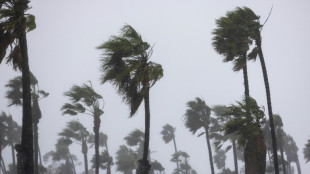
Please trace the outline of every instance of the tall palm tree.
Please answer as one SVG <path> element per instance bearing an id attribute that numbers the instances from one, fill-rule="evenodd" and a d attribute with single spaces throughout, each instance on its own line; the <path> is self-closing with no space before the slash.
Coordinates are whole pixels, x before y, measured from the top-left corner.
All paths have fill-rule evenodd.
<path id="1" fill-rule="evenodd" d="M 177 149 L 175 137 L 175 128 L 170 125 L 171 124 L 167 124 L 163 126 L 163 130 L 161 131 L 162 137 L 165 143 L 167 143 L 171 142 L 171 140 L 173 141 L 175 152 L 173 153 L 177 153 L 178 150 Z M 179 165 L 177 160 L 176 163 L 178 172 L 179 170 Z"/>
<path id="2" fill-rule="evenodd" d="M 71 121 L 67 123 L 67 127 L 61 132 L 60 131 L 59 135 L 67 138 L 74 142 L 74 141 L 80 144 L 84 158 L 84 162 L 85 174 L 88 174 L 88 164 L 87 151 L 88 153 L 87 139 L 89 135 L 89 133 L 85 127 L 78 121 L 77 120 L 75 121 Z"/>
<path id="3" fill-rule="evenodd" d="M 209 127 L 210 129 L 211 118 L 210 113 L 211 115 L 211 109 L 206 104 L 204 100 L 200 98 L 196 97 L 195 100 L 187 102 L 187 109 L 184 115 L 185 119 L 185 125 L 189 130 L 191 132 L 194 134 L 201 128 L 203 128 L 206 135 L 207 147 L 208 145 L 209 158 L 211 169 L 211 173 L 214 174 L 214 168 L 212 155 L 212 151 L 211 149 Z"/>
<path id="4" fill-rule="evenodd" d="M 117 89 L 118 93 L 122 96 L 124 101 L 130 106 L 130 117 L 135 114 L 143 100 L 145 105 L 145 136 L 143 158 L 138 161 L 137 174 L 144 174 L 148 173 L 151 167 L 148 161 L 149 142 L 150 132 L 150 114 L 149 93 L 150 89 L 157 81 L 163 77 L 163 70 L 160 64 L 155 63 L 149 60 L 152 54 L 153 50 L 148 43 L 143 41 L 141 35 L 134 30 L 130 25 L 125 25 L 121 30 L 121 36 L 113 36 L 107 41 L 98 47 L 97 48 L 104 51 L 104 56 L 101 60 L 101 70 L 103 74 L 101 78 L 101 84 L 110 81 Z"/>
<path id="5" fill-rule="evenodd" d="M 227 111 L 227 112 L 222 114 L 233 118 L 224 125 L 224 134 L 233 134 L 237 135 L 238 139 L 238 144 L 244 147 L 245 173 L 261 174 L 265 174 L 266 160 L 266 148 L 265 144 L 262 130 L 262 126 L 265 120 L 264 117 L 264 111 L 257 105 L 256 101 L 252 98 L 248 98 L 248 103 L 245 98 L 242 102 L 237 102 L 237 105 L 231 105 Z"/>
<path id="6" fill-rule="evenodd" d="M 288 163 L 289 165 L 291 162 L 295 162 L 296 164 L 297 169 L 298 173 L 299 174 L 301 174 L 301 170 L 298 154 L 298 148 L 295 141 L 294 140 L 292 136 L 288 135 L 286 135 L 284 139 L 284 150 L 286 154 Z"/>
<path id="7" fill-rule="evenodd" d="M 99 130 L 101 121 L 100 116 L 104 113 L 103 110 L 103 106 L 100 106 L 100 104 L 99 100 L 102 100 L 102 96 L 95 92 L 91 85 L 83 84 L 84 85 L 80 86 L 75 85 L 68 91 L 63 94 L 68 97 L 70 101 L 70 103 L 66 103 L 62 106 L 61 110 L 63 111 L 62 114 L 67 114 L 75 116 L 76 115 L 80 113 L 81 114 L 85 114 L 89 115 L 93 117 L 94 126 L 93 128 L 95 136 L 95 149 L 96 163 L 95 168 L 96 174 L 100 173 L 99 172 Z"/>
<path id="8" fill-rule="evenodd" d="M 12 166 L 12 174 L 16 174 L 17 173 L 16 169 L 16 165 L 15 154 L 14 145 L 20 143 L 21 131 L 21 127 L 13 120 L 11 115 L 8 115 L 3 112 L 0 115 L 2 123 L 4 124 L 6 128 L 5 133 L 6 133 L 5 136 L 4 144 L 1 144 L 5 146 L 4 147 L 7 145 L 11 146 L 12 158 L 13 161 Z"/>
<path id="9" fill-rule="evenodd" d="M 278 162 L 277 153 L 277 149 L 276 136 L 273 118 L 270 89 L 269 84 L 267 70 L 262 50 L 262 46 L 261 44 L 262 42 L 261 31 L 263 27 L 264 26 L 260 24 L 259 18 L 261 18 L 255 14 L 250 8 L 245 7 L 241 8 L 237 8 L 234 12 L 238 19 L 238 22 L 236 26 L 238 31 L 241 32 L 245 33 L 250 40 L 249 44 L 253 43 L 250 41 L 255 41 L 255 45 L 256 45 L 248 56 L 248 60 L 253 60 L 255 61 L 257 56 L 259 57 L 261 64 L 263 75 L 265 85 L 267 102 L 269 119 L 270 124 L 272 141 L 274 160 L 275 174 L 279 174 Z"/>
<path id="10" fill-rule="evenodd" d="M 22 70 L 23 92 L 23 109 L 22 130 L 22 134 L 21 145 L 16 148 L 19 154 L 18 164 L 21 173 L 33 173 L 33 137 L 32 124 L 31 103 L 30 82 L 28 57 L 27 44 L 26 32 L 32 30 L 36 27 L 35 23 L 35 19 L 33 15 L 29 15 L 25 13 L 29 8 L 28 3 L 31 1 L 27 0 L 2 0 L 0 3 L 0 15 L 1 19 L 0 26 L 0 64 L 6 54 L 6 51 L 11 44 L 16 43 L 8 58 L 13 60 L 13 62 L 18 62 Z"/>
<path id="11" fill-rule="evenodd" d="M 42 90 L 40 90 L 38 81 L 34 75 L 30 72 L 30 84 L 31 88 L 32 106 L 32 119 L 33 123 L 34 151 L 34 174 L 38 174 L 39 170 L 38 163 L 39 152 L 38 135 L 38 126 L 39 122 L 42 117 L 42 114 L 39 105 L 39 101 L 43 98 L 47 97 L 50 94 Z M 23 99 L 22 95 L 23 91 L 22 86 L 22 78 L 21 76 L 17 76 L 9 81 L 8 84 L 5 85 L 8 89 L 6 93 L 6 97 L 9 101 L 9 106 L 15 105 L 16 106 L 21 106 L 23 103 Z"/>

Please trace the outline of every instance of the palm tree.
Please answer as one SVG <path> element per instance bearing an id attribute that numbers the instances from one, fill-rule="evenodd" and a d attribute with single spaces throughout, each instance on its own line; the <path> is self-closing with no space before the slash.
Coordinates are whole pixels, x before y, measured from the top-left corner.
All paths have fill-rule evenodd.
<path id="1" fill-rule="evenodd" d="M 272 143 L 273 148 L 274 160 L 275 173 L 277 174 L 279 173 L 278 164 L 277 151 L 276 136 L 273 118 L 270 90 L 267 71 L 261 44 L 262 43 L 261 32 L 263 25 L 260 24 L 259 19 L 260 17 L 255 14 L 250 8 L 244 7 L 242 8 L 237 8 L 235 11 L 236 15 L 240 17 L 239 19 L 240 21 L 237 30 L 239 30 L 247 34 L 249 39 L 254 40 L 256 45 L 255 47 L 249 55 L 248 58 L 249 60 L 253 60 L 255 61 L 257 56 L 259 57 L 261 64 L 263 75 L 265 85 L 267 102 L 269 119 L 271 131 Z"/>
<path id="2" fill-rule="evenodd" d="M 193 169 L 192 168 L 189 164 L 188 161 L 189 161 L 189 157 L 190 157 L 187 153 L 182 151 L 178 151 L 178 152 L 173 154 L 172 157 L 171 161 L 174 162 L 178 161 L 180 163 L 180 167 L 178 171 L 177 167 L 173 172 L 173 174 L 179 174 L 177 173 L 186 174 L 197 174 L 197 172 Z"/>
<path id="3" fill-rule="evenodd" d="M 216 152 L 213 158 L 214 158 L 214 161 L 218 169 L 222 169 L 223 167 L 223 171 L 225 169 L 226 161 L 226 152 L 223 150 L 220 150 L 216 151 Z"/>
<path id="4" fill-rule="evenodd" d="M 124 101 L 130 106 L 130 117 L 135 114 L 143 100 L 145 105 L 145 136 L 143 158 L 138 161 L 137 174 L 144 174 L 148 173 L 151 167 L 148 161 L 150 125 L 150 117 L 149 90 L 159 79 L 163 77 L 163 70 L 160 64 L 149 61 L 153 51 L 152 47 L 148 43 L 143 41 L 141 35 L 134 30 L 130 25 L 126 25 L 120 30 L 122 31 L 120 36 L 112 36 L 109 40 L 98 47 L 97 48 L 104 51 L 104 56 L 101 60 L 101 70 L 103 74 L 101 78 L 101 84 L 109 81 L 115 86 L 117 87 L 118 93 L 122 96 Z"/>
<path id="5" fill-rule="evenodd" d="M 105 169 L 107 170 L 107 174 L 111 174 L 111 167 L 113 164 L 113 158 L 109 155 L 108 142 L 107 144 L 108 137 L 107 135 L 101 132 L 99 134 L 99 145 L 100 147 L 104 147 L 105 149 L 101 154 L 99 157 L 100 162 L 100 168 Z M 88 139 L 88 143 L 92 144 L 91 145 L 91 148 L 95 143 L 95 136 L 92 134 L 91 134 Z M 95 156 L 92 161 L 94 164 L 95 162 Z M 95 168 L 95 165 L 93 165 L 93 168 Z"/>
<path id="6" fill-rule="evenodd" d="M 178 152 L 175 139 L 175 127 L 174 129 L 171 125 L 167 124 L 163 126 L 163 130 L 161 131 L 162 137 L 165 143 L 168 143 L 172 141 L 170 140 L 173 140 L 175 152 L 176 153 Z M 177 160 L 176 163 L 178 172 L 179 170 L 179 165 Z"/>
<path id="7" fill-rule="evenodd" d="M 117 166 L 116 170 L 123 173 L 124 174 L 133 174 L 133 171 L 136 167 L 136 163 L 137 157 L 135 152 L 131 149 L 124 145 L 121 145 L 119 149 L 116 153 L 116 166 Z"/>
<path id="8" fill-rule="evenodd" d="M 2 145 L 3 145 L 4 148 L 7 145 L 11 146 L 12 156 L 13 163 L 12 164 L 12 174 L 16 174 L 16 165 L 15 154 L 14 145 L 20 143 L 21 131 L 21 127 L 13 120 L 11 115 L 8 115 L 3 112 L 2 112 L 0 116 L 1 117 L 1 121 L 4 125 L 6 127 L 5 134 L 5 139 Z"/>
<path id="9" fill-rule="evenodd" d="M 138 159 L 142 158 L 143 156 L 143 148 L 145 135 L 144 134 L 141 130 L 137 129 L 133 130 L 133 131 L 129 133 L 129 135 L 124 138 L 126 141 L 127 145 L 133 147 L 135 146 L 136 148 L 135 152 Z M 148 161 L 150 157 L 148 155 Z"/>
<path id="10" fill-rule="evenodd" d="M 298 174 L 301 174 L 301 169 L 298 154 L 298 148 L 295 141 L 294 141 L 293 137 L 289 135 L 285 135 L 284 138 L 284 150 L 286 154 L 287 158 L 287 161 L 289 165 L 289 167 L 291 162 L 295 162 L 297 168 Z"/>
<path id="11" fill-rule="evenodd" d="M 39 86 L 38 81 L 34 75 L 30 72 L 31 98 L 32 96 L 32 114 L 33 128 L 34 134 L 33 132 L 34 142 L 34 174 L 38 174 L 39 167 L 38 162 L 39 153 L 38 134 L 38 125 L 42 115 L 39 105 L 39 101 L 43 98 L 47 97 L 50 94 L 42 90 L 40 90 Z M 16 106 L 21 106 L 23 103 L 22 90 L 23 92 L 22 85 L 22 78 L 21 76 L 17 76 L 9 81 L 8 84 L 4 85 L 9 89 L 6 93 L 6 97 L 9 101 L 9 106 L 15 105 Z"/>
<path id="12" fill-rule="evenodd" d="M 96 174 L 100 173 L 99 172 L 99 135 L 100 121 L 101 123 L 100 117 L 103 113 L 103 108 L 100 107 L 100 103 L 99 100 L 102 99 L 102 96 L 95 92 L 91 85 L 83 84 L 84 85 L 80 86 L 75 85 L 68 91 L 63 94 L 68 97 L 71 103 L 65 103 L 61 108 L 63 115 L 66 114 L 72 115 L 74 116 L 78 114 L 78 113 L 85 114 L 92 116 L 94 119 L 94 128 L 93 128 L 95 136 L 95 147 L 96 163 L 95 168 Z"/>
<path id="13" fill-rule="evenodd" d="M 231 105 L 227 111 L 227 112 L 222 114 L 229 116 L 233 118 L 224 125 L 224 135 L 235 134 L 238 138 L 238 144 L 244 147 L 245 173 L 264 174 L 266 165 L 266 147 L 264 142 L 264 138 L 262 130 L 262 126 L 264 122 L 264 113 L 262 109 L 257 105 L 256 101 L 252 98 L 248 98 L 248 103 L 245 98 L 242 102 L 237 102 L 237 105 Z"/>
<path id="14" fill-rule="evenodd" d="M 18 164 L 21 173 L 33 173 L 33 138 L 32 123 L 31 104 L 30 81 L 27 46 L 26 32 L 32 30 L 36 27 L 35 23 L 35 19 L 33 15 L 29 15 L 25 13 L 29 8 L 28 3 L 31 1 L 27 0 L 2 0 L 0 3 L 0 15 L 1 19 L 0 26 L 0 64 L 6 54 L 6 51 L 11 44 L 16 43 L 9 56 L 9 60 L 13 60 L 14 63 L 18 62 L 22 70 L 23 92 L 23 109 L 22 130 L 22 134 L 21 145 L 16 147 L 19 154 Z"/>
<path id="15" fill-rule="evenodd" d="M 156 160 L 154 161 L 152 161 L 151 164 L 152 167 L 151 168 L 150 174 L 162 174 L 160 173 L 164 172 L 165 168 L 163 167 L 161 163 L 160 163 Z"/>
<path id="16" fill-rule="evenodd" d="M 208 146 L 209 158 L 211 169 L 211 173 L 214 174 L 214 167 L 213 163 L 211 146 L 210 142 L 209 131 L 211 120 L 210 113 L 211 115 L 211 109 L 206 104 L 204 100 L 200 98 L 196 97 L 195 100 L 187 102 L 187 104 L 188 110 L 187 108 L 185 115 L 184 113 L 185 121 L 185 125 L 189 130 L 191 132 L 194 134 L 201 128 L 203 128 L 206 135 L 207 145 Z"/>
<path id="17" fill-rule="evenodd" d="M 216 119 L 213 123 L 210 130 L 210 137 L 215 139 L 214 142 L 215 147 L 218 149 L 222 148 L 223 144 L 224 143 L 229 140 L 231 141 L 232 145 L 227 146 L 226 148 L 226 152 L 232 148 L 233 149 L 234 165 L 235 169 L 234 173 L 237 174 L 238 174 L 238 165 L 237 150 L 236 139 L 236 135 L 232 134 L 228 135 L 224 135 L 223 132 L 223 125 L 225 125 L 228 121 L 232 120 L 230 119 L 232 118 L 224 114 L 230 109 L 227 106 L 223 105 L 217 105 L 213 107 L 212 106 L 212 111 L 215 113 Z"/>
<path id="18" fill-rule="evenodd" d="M 87 151 L 88 153 L 87 139 L 89 135 L 89 133 L 85 127 L 78 121 L 71 121 L 67 123 L 67 127 L 61 132 L 58 134 L 61 136 L 63 136 L 69 139 L 71 139 L 71 141 L 74 141 L 80 144 L 84 158 L 84 160 L 85 174 L 88 174 L 88 166 Z"/>
<path id="19" fill-rule="evenodd" d="M 308 162 L 310 161 L 310 139 L 308 139 L 306 145 L 305 143 L 305 147 L 303 149 L 304 158 L 305 158 L 307 163 Z"/>

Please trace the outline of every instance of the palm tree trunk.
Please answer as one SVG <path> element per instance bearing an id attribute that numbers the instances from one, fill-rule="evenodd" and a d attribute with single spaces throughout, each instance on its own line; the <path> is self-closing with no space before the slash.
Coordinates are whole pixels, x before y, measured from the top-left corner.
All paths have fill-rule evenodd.
<path id="1" fill-rule="evenodd" d="M 245 96 L 248 97 L 250 96 L 249 91 L 249 84 L 248 79 L 247 66 L 247 62 L 245 59 L 245 65 L 243 66 L 243 70 L 244 84 L 245 91 L 244 92 Z"/>
<path id="2" fill-rule="evenodd" d="M 265 174 L 266 164 L 266 147 L 265 145 L 262 131 L 260 131 L 258 135 L 255 137 L 248 139 L 246 144 L 244 152 L 245 168 L 245 173 L 248 174 Z"/>
<path id="3" fill-rule="evenodd" d="M 99 164 L 100 166 L 99 161 L 99 135 L 100 121 L 101 123 L 100 117 L 95 115 L 94 118 L 94 126 L 93 130 L 94 128 L 95 140 L 95 174 L 99 174 Z"/>
<path id="4" fill-rule="evenodd" d="M 150 113 L 149 96 L 149 87 L 146 91 L 144 98 L 145 110 L 145 136 L 143 152 L 143 156 L 142 160 L 138 160 L 138 165 L 136 170 L 136 174 L 149 174 L 149 172 L 151 168 L 151 166 L 148 161 L 149 144 L 150 134 Z"/>
<path id="5" fill-rule="evenodd" d="M 232 142 L 233 152 L 234 160 L 235 174 L 238 174 L 238 163 L 237 154 L 236 143 L 234 139 Z"/>
<path id="6" fill-rule="evenodd" d="M 173 135 L 173 140 L 175 151 L 176 154 L 178 151 L 177 149 L 175 137 Z M 178 159 L 176 162 L 177 166 L 177 170 L 178 172 L 177 173 L 179 174 L 180 173 Z"/>
<path id="7" fill-rule="evenodd" d="M 211 170 L 211 174 L 215 174 L 214 170 L 213 159 L 211 147 L 209 135 L 209 132 L 208 127 L 205 127 L 206 137 L 207 144 L 208 148 L 209 158 Z"/>
<path id="8" fill-rule="evenodd" d="M 76 171 L 74 162 L 72 156 L 70 152 L 68 152 L 69 158 L 70 158 L 70 162 L 72 167 L 72 169 L 74 173 L 75 174 L 76 174 Z"/>
<path id="9" fill-rule="evenodd" d="M 13 165 L 12 174 L 16 174 L 16 164 L 15 155 L 15 151 L 13 142 L 11 142 L 12 157 L 12 161 Z"/>
<path id="10" fill-rule="evenodd" d="M 6 173 L 6 167 L 3 159 L 1 155 L 0 163 L 2 170 L 4 174 Z"/>
<path id="11" fill-rule="evenodd" d="M 281 160 L 283 170 L 283 174 L 287 174 L 286 169 L 285 160 L 284 159 L 283 148 L 281 144 L 280 146 Z"/>
<path id="12" fill-rule="evenodd" d="M 34 174 L 38 174 L 39 173 L 38 168 L 39 170 L 38 165 L 38 123 L 36 122 L 32 125 L 34 125 L 33 130 L 34 128 Z"/>
<path id="13" fill-rule="evenodd" d="M 301 174 L 301 169 L 298 157 L 297 158 L 296 164 L 297 166 L 298 174 Z"/>
<path id="14" fill-rule="evenodd" d="M 42 164 L 42 158 L 39 145 L 38 144 L 38 149 L 39 159 L 40 167 L 44 166 Z M 41 173 L 40 169 L 39 172 L 40 173 Z"/>
<path id="15" fill-rule="evenodd" d="M 111 174 L 111 165 L 110 160 L 107 165 L 107 174 Z M 110 157 L 108 147 L 108 145 L 106 141 L 105 145 L 108 156 Z"/>
<path id="16" fill-rule="evenodd" d="M 269 119 L 270 123 L 271 133 L 272 143 L 274 160 L 274 164 L 275 174 L 279 174 L 278 160 L 277 151 L 277 147 L 275 130 L 273 118 L 273 115 L 271 101 L 271 96 L 270 91 L 268 78 L 267 71 L 265 63 L 261 45 L 261 36 L 259 36 L 256 40 L 256 44 L 258 48 L 258 53 L 261 64 L 264 80 L 266 92 L 267 102 Z M 259 34 L 259 31 L 258 32 Z"/>
<path id="17" fill-rule="evenodd" d="M 88 163 L 87 154 L 88 150 L 87 145 L 85 140 L 83 140 L 82 143 L 82 152 L 84 156 L 84 160 L 85 174 L 88 174 Z"/>

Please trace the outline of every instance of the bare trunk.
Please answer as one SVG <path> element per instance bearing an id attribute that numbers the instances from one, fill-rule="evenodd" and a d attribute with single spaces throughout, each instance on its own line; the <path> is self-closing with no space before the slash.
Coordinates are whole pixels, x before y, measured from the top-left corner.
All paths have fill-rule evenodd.
<path id="1" fill-rule="evenodd" d="M 93 130 L 94 128 L 95 140 L 95 174 L 99 174 L 99 167 L 100 163 L 99 159 L 100 161 L 99 156 L 99 133 L 100 123 L 101 121 L 99 116 L 94 116 L 94 126 Z"/>
<path id="2" fill-rule="evenodd" d="M 150 132 L 150 113 L 149 96 L 149 90 L 148 88 L 144 97 L 145 111 L 145 137 L 143 153 L 143 158 L 139 160 L 138 161 L 137 169 L 136 170 L 136 174 L 149 174 L 149 172 L 151 168 L 151 166 L 148 161 L 149 144 Z"/>
<path id="3" fill-rule="evenodd" d="M 39 145 L 38 146 L 38 151 L 39 157 L 39 161 L 41 168 L 43 166 L 42 162 L 42 158 Z M 40 169 L 39 172 L 40 173 L 41 173 Z"/>
<path id="4" fill-rule="evenodd" d="M 244 151 L 245 169 L 245 173 L 248 174 L 265 174 L 266 164 L 266 147 L 265 145 L 262 131 L 260 131 L 260 133 L 255 137 L 248 140 Z"/>
<path id="5" fill-rule="evenodd" d="M 176 144 L 175 138 L 173 135 L 173 140 L 175 151 L 176 154 L 178 152 Z M 179 165 L 178 160 L 176 161 L 178 174 L 180 173 Z"/>
<path id="6" fill-rule="evenodd" d="M 38 123 L 34 123 L 33 126 L 34 124 L 34 174 L 38 174 L 39 173 L 38 162 Z"/>
<path id="7" fill-rule="evenodd" d="M 298 174 L 301 174 L 301 169 L 298 157 L 297 158 L 296 164 L 297 166 Z"/>
<path id="8" fill-rule="evenodd" d="M 208 148 L 209 158 L 211 170 L 211 174 L 215 174 L 214 170 L 213 159 L 212 153 L 210 140 L 209 136 L 209 132 L 208 127 L 205 127 L 206 137 L 207 144 Z"/>
<path id="9" fill-rule="evenodd" d="M 266 67 L 262 50 L 261 45 L 261 36 L 259 36 L 256 40 L 256 44 L 258 48 L 259 59 L 260 59 L 262 69 L 264 80 L 266 92 L 267 101 L 268 111 L 269 118 L 271 131 L 272 143 L 274 160 L 274 164 L 275 174 L 279 174 L 279 169 L 277 151 L 277 146 L 275 129 L 274 125 L 272 108 L 271 101 L 271 96 L 270 91 L 268 78 L 267 71 Z M 259 34 L 259 31 L 258 32 Z"/>
<path id="10" fill-rule="evenodd" d="M 233 152 L 234 160 L 235 174 L 238 174 L 238 163 L 237 154 L 236 143 L 234 139 L 232 142 Z"/>
<path id="11" fill-rule="evenodd" d="M 83 140 L 82 143 L 82 151 L 84 158 L 84 162 L 85 174 L 88 174 L 88 160 L 87 156 L 88 148 L 85 140 Z"/>

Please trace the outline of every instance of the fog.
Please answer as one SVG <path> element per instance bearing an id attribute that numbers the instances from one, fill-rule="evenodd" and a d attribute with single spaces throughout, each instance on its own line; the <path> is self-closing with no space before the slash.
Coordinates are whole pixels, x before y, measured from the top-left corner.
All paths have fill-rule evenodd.
<path id="1" fill-rule="evenodd" d="M 87 115 L 80 115 L 75 116 L 61 115 L 60 107 L 69 100 L 62 94 L 74 85 L 82 85 L 90 80 L 95 91 L 102 95 L 104 100 L 104 113 L 101 117 L 101 131 L 108 135 L 108 142 L 110 154 L 115 158 L 115 154 L 120 145 L 126 144 L 124 139 L 132 130 L 139 129 L 144 130 L 144 109 L 143 104 L 133 117 L 129 118 L 129 107 L 124 103 L 114 87 L 109 83 L 101 84 L 99 79 L 101 75 L 99 61 L 103 52 L 95 48 L 114 35 L 118 35 L 122 26 L 128 24 L 141 34 L 143 40 L 154 46 L 151 60 L 162 65 L 165 76 L 150 89 L 151 128 L 150 141 L 151 158 L 160 162 L 165 169 L 165 173 L 171 173 L 176 166 L 170 160 L 174 150 L 172 143 L 165 144 L 160 133 L 164 125 L 168 123 L 176 128 L 176 140 L 179 150 L 187 152 L 190 156 L 190 165 L 199 173 L 210 173 L 210 168 L 206 140 L 203 136 L 192 135 L 184 125 L 184 116 L 187 102 L 197 97 L 203 98 L 210 107 L 217 105 L 230 105 L 242 99 L 244 89 L 242 72 L 233 72 L 231 63 L 222 63 L 222 56 L 216 53 L 211 44 L 212 32 L 216 27 L 215 20 L 238 7 L 248 6 L 257 14 L 261 16 L 261 22 L 266 20 L 272 5 L 273 9 L 270 17 L 262 31 L 262 45 L 269 77 L 273 112 L 281 116 L 284 124 L 284 130 L 293 137 L 297 144 L 302 173 L 310 172 L 310 166 L 305 161 L 302 149 L 310 137 L 309 114 L 310 83 L 309 79 L 310 71 L 310 54 L 309 50 L 310 40 L 309 10 L 310 2 L 306 0 L 291 1 L 287 0 L 215 1 L 208 0 L 186 1 L 182 0 L 164 1 L 134 1 L 116 0 L 112 1 L 100 0 L 85 1 L 77 0 L 56 0 L 50 1 L 32 0 L 30 4 L 33 8 L 28 12 L 36 16 L 37 29 L 27 34 L 30 69 L 39 81 L 40 88 L 51 94 L 40 102 L 42 117 L 39 124 L 39 143 L 42 155 L 54 149 L 59 132 L 66 126 L 66 122 L 77 119 L 84 124 L 88 131 L 93 132 L 93 118 Z M 21 125 L 21 107 L 8 106 L 8 101 L 5 97 L 6 90 L 5 85 L 8 81 L 21 73 L 13 70 L 11 66 L 3 62 L 0 66 L 0 110 L 11 114 L 16 121 Z M 259 105 L 267 108 L 265 89 L 260 62 L 258 61 L 248 63 L 248 71 L 250 91 L 251 96 L 256 99 Z M 77 169 L 77 173 L 84 172 L 83 157 L 79 145 L 70 145 L 70 151 L 78 157 L 82 163 Z M 6 164 L 11 163 L 11 152 L 7 147 L 2 154 Z M 228 152 L 227 166 L 233 170 L 233 163 L 232 152 Z M 90 160 L 95 152 L 93 147 L 88 156 Z M 118 173 L 115 164 L 112 168 L 112 173 Z M 239 160 L 239 167 L 244 165 Z"/>

